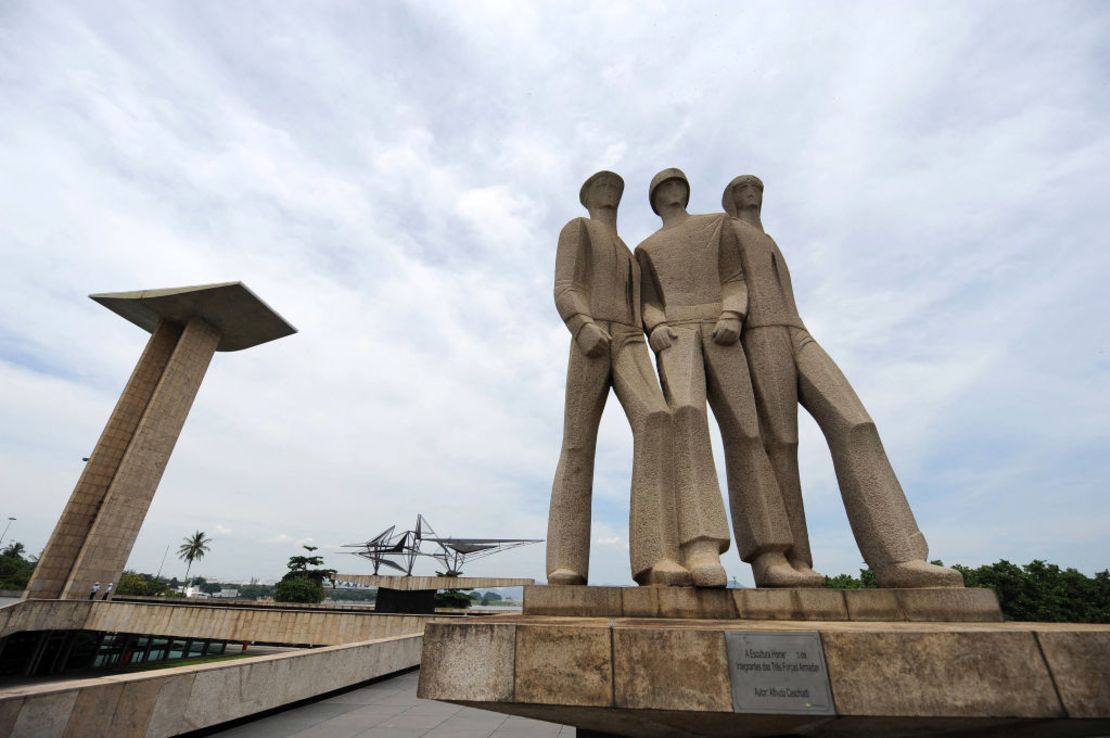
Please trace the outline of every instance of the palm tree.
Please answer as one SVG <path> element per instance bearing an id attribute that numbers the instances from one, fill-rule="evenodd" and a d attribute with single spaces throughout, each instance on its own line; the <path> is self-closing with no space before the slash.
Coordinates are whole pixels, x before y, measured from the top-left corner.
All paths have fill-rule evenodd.
<path id="1" fill-rule="evenodd" d="M 212 540 L 205 537 L 205 533 L 201 531 L 197 531 L 191 536 L 184 538 L 182 544 L 178 550 L 178 557 L 188 563 L 185 581 L 186 591 L 188 587 L 189 575 L 193 561 L 202 559 L 209 550 L 209 544 Z"/>

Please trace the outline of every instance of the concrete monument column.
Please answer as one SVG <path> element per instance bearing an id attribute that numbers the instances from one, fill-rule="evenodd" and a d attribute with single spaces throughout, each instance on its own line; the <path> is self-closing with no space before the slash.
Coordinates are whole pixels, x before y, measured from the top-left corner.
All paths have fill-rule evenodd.
<path id="1" fill-rule="evenodd" d="M 239 350 L 294 333 L 294 329 L 239 282 L 173 289 L 92 295 L 93 299 L 152 333 L 150 338 L 101 435 L 41 557 L 26 591 L 30 598 L 85 599 L 93 582 L 116 582 L 122 572 L 186 418 L 215 351 Z"/>

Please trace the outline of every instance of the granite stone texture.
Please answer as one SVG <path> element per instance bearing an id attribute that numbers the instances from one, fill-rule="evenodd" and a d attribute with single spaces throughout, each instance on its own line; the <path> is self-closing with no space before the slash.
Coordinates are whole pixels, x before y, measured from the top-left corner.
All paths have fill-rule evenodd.
<path id="1" fill-rule="evenodd" d="M 611 630 L 603 627 L 568 627 L 537 625 L 516 627 L 514 701 L 539 704 L 566 704 L 590 706 L 607 706 L 613 702 L 612 647 Z"/>
<path id="2" fill-rule="evenodd" d="M 662 220 L 662 227 L 638 245 L 635 252 L 642 276 L 641 305 L 644 327 L 655 352 L 663 388 L 674 417 L 676 447 L 684 453 L 685 463 L 679 464 L 675 482 L 678 505 L 679 541 L 696 585 L 725 587 L 725 572 L 710 554 L 727 550 L 730 539 L 710 442 L 708 410 L 711 405 L 723 439 L 730 505 L 741 559 L 752 563 L 757 584 L 769 586 L 805 586 L 807 578 L 790 567 L 782 555 L 791 542 L 787 518 L 772 467 L 763 446 L 750 377 L 739 335 L 748 300 L 736 251 L 723 248 L 721 238 L 726 218 L 720 215 L 691 215 L 685 211 L 691 190 L 684 174 L 676 168 L 657 173 L 649 189 L 649 201 Z"/>
<path id="3" fill-rule="evenodd" d="M 711 408 L 722 436 L 732 526 L 741 559 L 751 564 L 758 587 L 822 588 L 825 578 L 814 570 L 798 470 L 798 404 L 808 409 L 826 437 L 849 521 L 864 559 L 883 588 L 963 587 L 959 572 L 927 562 L 928 547 L 884 449 L 876 427 L 848 380 L 807 330 L 796 305 L 789 269 L 779 247 L 762 227 L 763 182 L 751 174 L 733 178 L 722 195 L 723 214 L 689 214 L 690 182 L 681 169 L 667 168 L 652 177 L 647 197 L 662 226 L 637 246 L 633 256 L 617 233 L 617 211 L 625 184 L 615 172 L 599 171 L 584 181 L 578 197 L 590 217 L 572 219 L 561 231 L 556 252 L 555 303 L 571 335 L 566 388 L 563 444 L 552 488 L 547 547 L 548 584 L 587 584 L 594 461 L 600 419 L 611 387 L 623 406 L 634 435 L 629 536 L 632 577 L 639 585 L 725 587 L 727 577 L 718 557 L 731 545 L 710 439 L 708 413 Z M 659 384 L 646 356 L 644 333 L 657 361 Z M 909 600 L 902 610 L 916 610 Z"/>
<path id="4" fill-rule="evenodd" d="M 1049 668 L 1055 677 L 1055 684 L 1062 702 L 1069 716 L 1080 718 L 1107 717 L 1107 707 L 1110 703 L 1110 677 L 1107 673 L 1110 662 L 1110 631 L 1105 630 L 1076 633 L 1046 629 L 1035 632 L 1037 639 Z"/>
<path id="5" fill-rule="evenodd" d="M 425 698 L 442 700 L 509 714 L 554 721 L 618 735 L 653 736 L 778 736 L 800 732 L 814 736 L 917 736 L 939 734 L 1014 736 L 1102 736 L 1110 729 L 1110 658 L 1110 626 L 984 622 L 897 622 L 765 620 L 723 620 L 525 615 L 499 616 L 497 626 L 460 621 L 430 625 L 425 635 L 420 694 Z M 725 633 L 817 633 L 822 647 L 836 715 L 785 715 L 737 712 L 734 707 Z M 435 673 L 436 662 L 446 656 L 455 664 L 483 664 L 479 682 L 498 685 L 479 698 L 463 679 L 465 670 Z M 467 629 L 498 627 L 497 653 L 517 652 L 515 658 L 499 657 L 487 662 L 489 634 L 470 639 Z M 611 702 L 605 704 L 607 674 L 612 676 Z M 611 641 L 610 671 L 605 671 L 606 647 Z M 585 675 L 581 685 L 572 682 L 573 670 Z M 824 600 L 819 607 L 837 609 Z"/>
<path id="6" fill-rule="evenodd" d="M 555 587 L 534 585 L 524 587 L 523 614 L 536 616 L 770 620 L 792 621 L 929 622 L 1001 622 L 1002 614 L 994 590 L 980 588 L 888 589 L 854 589 L 850 590 L 803 588 L 798 589 L 748 588 L 720 590 L 688 587 L 654 588 L 571 586 Z"/>
<path id="7" fill-rule="evenodd" d="M 710 712 L 726 712 L 732 709 L 728 664 L 724 638 L 720 633 L 710 631 L 649 628 L 619 628 L 613 630 L 614 707 L 638 709 L 681 709 Z"/>
<path id="8" fill-rule="evenodd" d="M 904 717 L 946 717 L 1047 718 L 1062 717 L 1066 714 L 1056 695 L 1050 673 L 1038 649 L 1035 636 L 1030 631 L 970 632 L 862 632 L 822 631 L 822 638 L 830 676 L 834 685 L 837 713 L 848 715 Z"/>
<path id="9" fill-rule="evenodd" d="M 643 584 L 690 584 L 690 574 L 679 562 L 675 504 L 675 450 L 672 417 L 648 358 L 640 313 L 640 278 L 638 264 L 617 232 L 616 219 L 624 183 L 616 173 L 604 171 L 592 175 L 581 187 L 580 200 L 590 217 L 573 219 L 561 230 L 556 251 L 554 294 L 556 307 L 571 335 L 566 385 L 563 444 L 552 487 L 547 544 L 548 583 L 562 586 L 587 583 L 594 462 L 599 424 L 611 388 L 623 407 L 633 435 L 629 544 L 633 580 Z"/>
<path id="10" fill-rule="evenodd" d="M 876 426 L 841 370 L 808 332 L 797 310 L 789 269 L 778 245 L 764 230 L 761 219 L 764 183 L 751 174 L 734 178 L 723 191 L 722 206 L 728 216 L 724 227 L 726 247 L 739 258 L 747 289 L 747 309 L 741 338 L 751 373 L 766 450 L 771 459 L 791 529 L 793 543 L 786 554 L 792 564 L 808 568 L 813 565 L 804 513 L 797 462 L 798 435 L 797 407 L 800 403 L 815 419 L 828 442 L 846 511 L 860 551 L 882 587 L 913 588 L 964 585 L 957 571 L 927 563 L 928 548 L 880 440 Z"/>
<path id="11" fill-rule="evenodd" d="M 447 691 L 458 695 L 458 699 L 488 702 L 511 702 L 514 690 L 516 625 L 475 623 L 464 629 L 457 629 L 443 623 L 429 623 L 424 630 L 430 639 L 421 659 L 422 669 L 418 696 L 424 698 Z"/>

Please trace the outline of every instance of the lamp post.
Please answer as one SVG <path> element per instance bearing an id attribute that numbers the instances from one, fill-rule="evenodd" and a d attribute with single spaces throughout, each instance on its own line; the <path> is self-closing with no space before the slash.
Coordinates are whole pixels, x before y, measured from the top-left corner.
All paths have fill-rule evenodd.
<path id="1" fill-rule="evenodd" d="M 14 517 L 8 517 L 8 522 L 5 527 L 3 534 L 0 534 L 0 547 L 2 547 L 3 540 L 6 538 L 6 535 L 10 527 L 12 522 L 17 519 Z"/>

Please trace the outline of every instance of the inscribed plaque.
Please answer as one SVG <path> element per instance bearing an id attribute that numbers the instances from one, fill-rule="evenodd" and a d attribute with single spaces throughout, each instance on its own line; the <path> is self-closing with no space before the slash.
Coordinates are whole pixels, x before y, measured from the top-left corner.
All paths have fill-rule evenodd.
<path id="1" fill-rule="evenodd" d="M 741 713 L 801 714 L 834 715 L 835 711 L 820 636 L 818 632 L 726 632 L 726 638 L 734 711 Z"/>

